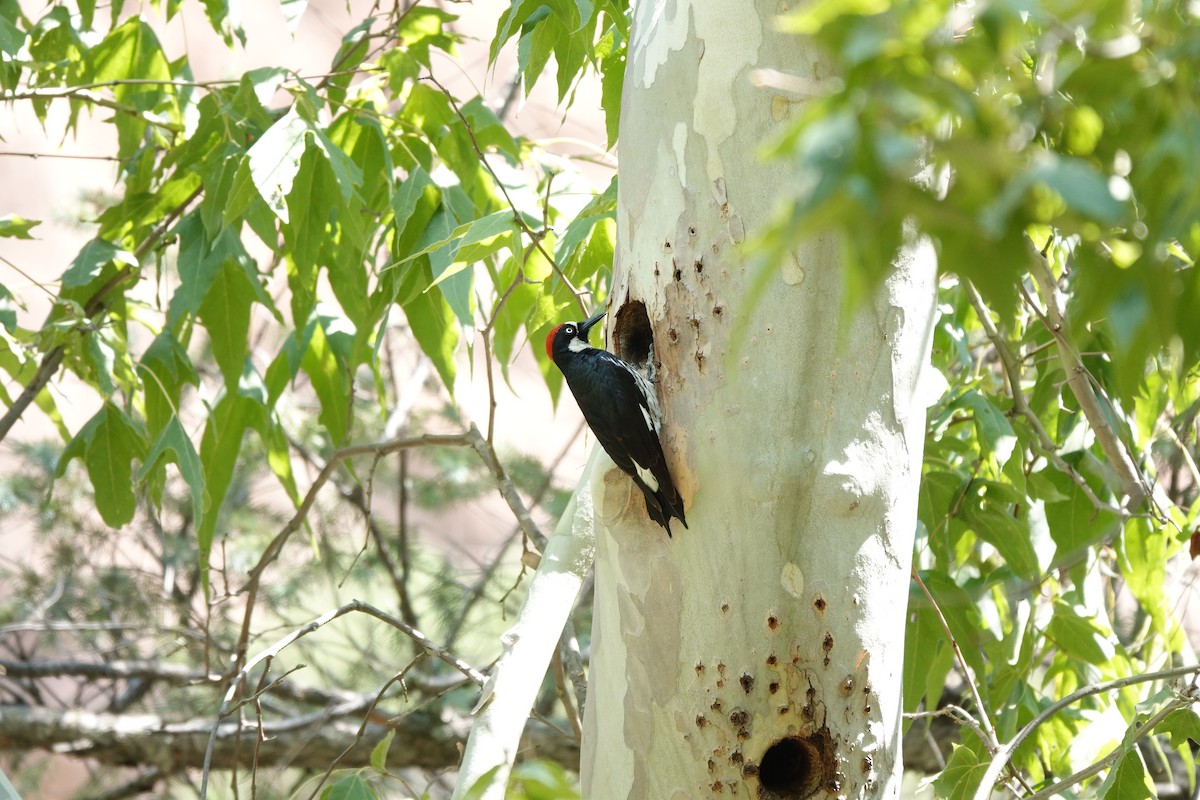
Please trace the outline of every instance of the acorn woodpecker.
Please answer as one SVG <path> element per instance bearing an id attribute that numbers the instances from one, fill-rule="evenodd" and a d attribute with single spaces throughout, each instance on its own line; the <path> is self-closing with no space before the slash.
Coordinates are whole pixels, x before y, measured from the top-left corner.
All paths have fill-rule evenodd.
<path id="1" fill-rule="evenodd" d="M 602 310 L 585 321 L 560 324 L 549 333 L 546 342 L 546 352 L 561 371 L 587 422 L 600 444 L 620 469 L 629 474 L 644 496 L 648 515 L 671 535 L 669 520 L 675 516 L 687 528 L 682 499 L 671 477 L 660 442 L 661 412 L 653 385 L 641 372 L 612 353 L 591 346 L 588 342 L 589 330 L 607 313 Z"/>

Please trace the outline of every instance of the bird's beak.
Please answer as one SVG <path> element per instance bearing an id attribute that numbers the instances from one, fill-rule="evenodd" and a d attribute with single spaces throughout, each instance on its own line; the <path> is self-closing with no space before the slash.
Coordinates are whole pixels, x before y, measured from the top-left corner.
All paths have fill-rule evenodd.
<path id="1" fill-rule="evenodd" d="M 579 324 L 579 331 L 585 341 L 589 338 L 591 328 L 605 316 L 606 311 L 602 309 L 587 320 Z"/>

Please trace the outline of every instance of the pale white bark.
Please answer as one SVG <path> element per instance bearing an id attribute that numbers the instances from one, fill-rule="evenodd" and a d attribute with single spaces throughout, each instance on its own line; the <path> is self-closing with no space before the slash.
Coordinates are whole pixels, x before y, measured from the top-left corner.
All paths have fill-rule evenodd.
<path id="1" fill-rule="evenodd" d="M 686 502 L 690 529 L 669 540 L 645 518 L 641 497 L 621 474 L 610 471 L 597 495 L 597 572 L 593 649 L 582 763 L 583 795 L 591 800 L 726 797 L 894 797 L 898 793 L 903 640 L 924 422 L 917 384 L 928 354 L 934 316 L 934 255 L 927 245 L 914 245 L 872 301 L 844 321 L 839 241 L 833 237 L 813 240 L 776 267 L 761 301 L 751 307 L 746 298 L 754 279 L 739 244 L 763 228 L 792 177 L 784 164 L 761 162 L 760 146 L 805 100 L 751 85 L 755 70 L 777 70 L 812 86 L 828 78 L 818 55 L 797 38 L 776 33 L 770 21 L 786 7 L 775 0 L 646 0 L 636 4 L 622 112 L 617 259 L 608 334 L 621 343 L 631 301 L 643 302 L 652 327 L 668 457 Z"/>
<path id="2" fill-rule="evenodd" d="M 475 796 L 482 800 L 499 800 L 505 796 L 505 788 L 532 706 L 594 556 L 594 522 L 591 476 L 612 463 L 597 446 L 591 454 L 582 478 L 542 556 L 527 595 L 512 626 L 502 637 L 504 652 L 490 672 L 477 707 L 477 714 L 463 755 L 453 796 L 457 800 L 474 788 L 488 787 Z"/>

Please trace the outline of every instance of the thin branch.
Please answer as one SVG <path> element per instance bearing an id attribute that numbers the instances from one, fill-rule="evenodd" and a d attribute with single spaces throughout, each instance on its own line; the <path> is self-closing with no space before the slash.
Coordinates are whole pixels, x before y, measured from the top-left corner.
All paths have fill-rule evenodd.
<path id="1" fill-rule="evenodd" d="M 987 736 L 981 737 L 983 742 L 990 752 L 996 752 L 999 746 L 995 730 L 988 717 L 986 709 L 981 697 L 974 674 L 967 663 L 950 628 L 935 599 L 920 577 L 914 565 L 911 571 L 912 577 L 925 595 L 937 615 L 950 643 L 956 660 L 963 673 L 964 680 L 971 692 L 980 716 L 983 731 Z"/>
<path id="2" fill-rule="evenodd" d="M 318 474 L 293 516 L 280 532 L 268 544 L 258 562 L 250 571 L 246 582 L 237 593 L 246 595 L 246 605 L 243 622 L 235 650 L 235 667 L 240 670 L 247 650 L 256 597 L 265 571 L 282 550 L 287 541 L 302 525 L 316 500 L 316 496 L 342 461 L 350 458 L 367 455 L 381 456 L 410 448 L 432 446 L 467 446 L 471 443 L 465 434 L 423 435 L 370 444 L 343 447 L 334 452 Z"/>
<path id="3" fill-rule="evenodd" d="M 963 285 L 988 338 L 998 354 L 1010 387 L 1014 410 L 1022 416 L 1034 431 L 1044 455 L 1051 460 L 1057 469 L 1065 474 L 1078 486 L 1080 491 L 1098 511 L 1107 512 L 1126 519 L 1130 514 L 1125 509 L 1105 503 L 1097 497 L 1085 478 L 1062 458 L 1057 445 L 1046 430 L 1036 413 L 1029 407 L 1021 387 L 1020 367 L 1008 343 L 991 318 L 990 312 L 973 283 L 964 279 Z"/>
<path id="4" fill-rule="evenodd" d="M 920 719 L 940 717 L 949 717 L 969 727 L 986 747 L 989 742 L 989 738 L 976 719 L 968 711 L 957 705 L 949 704 L 932 711 L 922 711 L 907 713 L 902 716 L 911 719 Z M 934 748 L 940 758 L 941 752 Z"/>
<path id="5" fill-rule="evenodd" d="M 1045 306 L 1043 321 L 1057 343 L 1059 358 L 1067 378 L 1067 382 L 1096 437 L 1101 448 L 1116 474 L 1126 497 L 1128 509 L 1136 509 L 1149 495 L 1145 483 L 1133 462 L 1126 447 L 1113 427 L 1089 378 L 1089 373 L 1069 336 L 1062 298 L 1043 252 L 1027 239 L 1026 242 L 1032 265 L 1031 272 Z"/>
<path id="6" fill-rule="evenodd" d="M 485 676 L 469 664 L 459 659 L 431 640 L 418 630 L 398 619 L 368 604 L 355 600 L 318 617 L 300 628 L 291 632 L 247 661 L 231 681 L 216 718 L 211 728 L 205 755 L 200 794 L 205 797 L 214 750 L 222 721 L 242 704 L 234 704 L 234 698 L 238 689 L 247 679 L 251 670 L 259 663 L 274 658 L 284 649 L 304 636 L 317 630 L 331 621 L 351 612 L 362 612 L 388 623 L 404 633 L 425 651 L 452 666 L 477 685 L 483 686 Z"/>

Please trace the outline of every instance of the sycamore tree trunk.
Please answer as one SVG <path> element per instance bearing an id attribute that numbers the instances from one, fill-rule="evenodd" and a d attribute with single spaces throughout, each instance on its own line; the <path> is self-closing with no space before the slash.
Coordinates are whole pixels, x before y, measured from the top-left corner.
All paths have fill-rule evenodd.
<path id="1" fill-rule="evenodd" d="M 920 245 L 902 258 L 875 297 L 844 323 L 838 243 L 833 237 L 811 241 L 777 266 L 760 301 L 747 299 L 754 280 L 740 245 L 763 227 L 791 178 L 783 164 L 760 161 L 760 145 L 804 100 L 753 84 L 754 70 L 771 69 L 810 79 L 821 78 L 818 54 L 771 28 L 779 0 L 649 0 L 636 4 L 621 119 L 618 253 L 608 327 L 609 346 L 628 359 L 653 365 L 664 413 L 666 451 L 686 503 L 689 527 L 670 540 L 645 517 L 641 496 L 615 468 L 597 478 L 597 569 L 594 636 L 582 763 L 584 797 L 671 800 L 711 797 L 895 797 L 899 789 L 903 642 L 924 424 L 917 384 L 928 355 L 934 312 L 934 257 Z"/>

